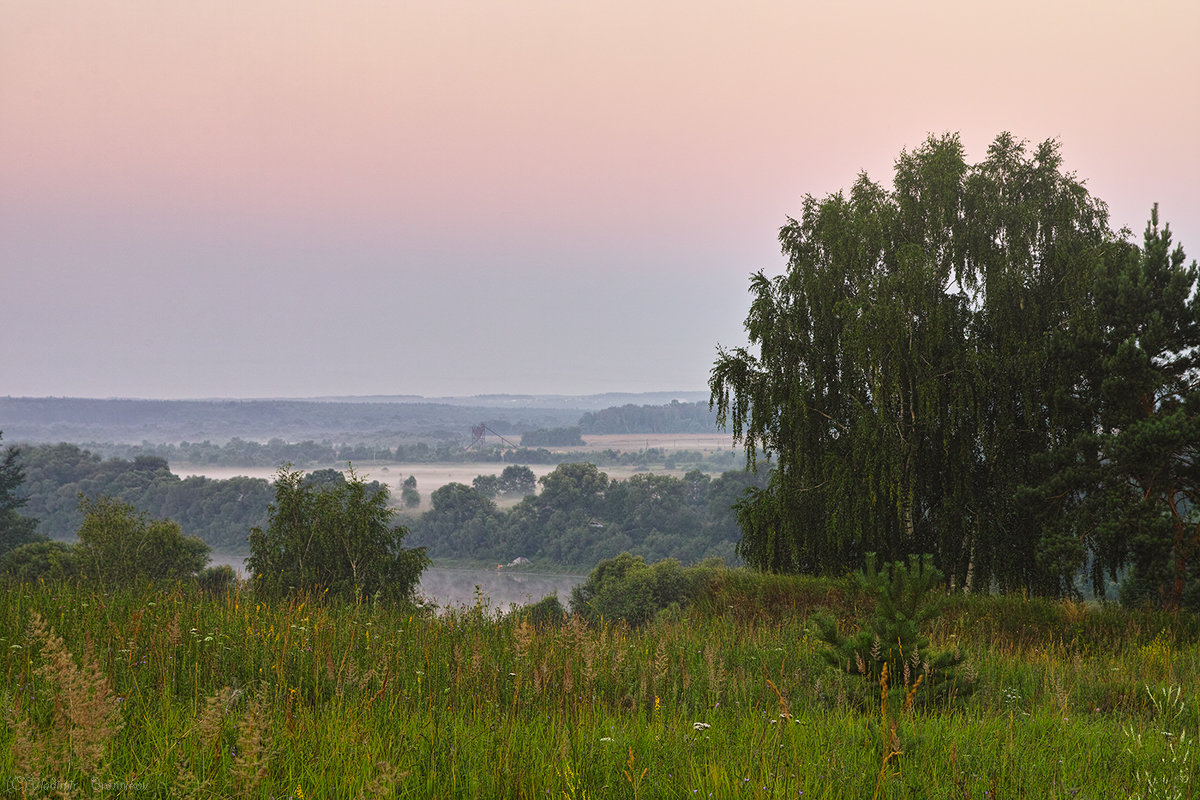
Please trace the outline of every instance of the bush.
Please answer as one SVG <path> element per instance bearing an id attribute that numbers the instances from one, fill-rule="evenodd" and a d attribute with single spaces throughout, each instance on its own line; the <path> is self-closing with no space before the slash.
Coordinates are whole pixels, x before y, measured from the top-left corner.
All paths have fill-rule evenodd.
<path id="1" fill-rule="evenodd" d="M 685 569 L 674 558 L 648 565 L 641 556 L 623 553 L 617 557 L 600 562 L 585 582 L 573 588 L 570 603 L 572 612 L 591 623 L 599 622 L 602 618 L 611 621 L 623 621 L 634 627 L 648 623 L 660 611 L 674 604 L 684 608 L 697 597 L 700 586 L 699 576 L 710 567 Z"/>
<path id="2" fill-rule="evenodd" d="M 210 546 L 197 537 L 184 535 L 179 524 L 169 519 L 149 519 L 147 513 L 138 513 L 132 505 L 107 497 L 93 500 L 81 499 L 79 506 L 85 517 L 78 533 L 79 542 L 74 548 L 79 570 L 89 579 L 108 586 L 132 584 L 142 580 L 167 581 L 188 579 L 204 568 L 209 558 Z"/>
<path id="3" fill-rule="evenodd" d="M 221 596 L 235 588 L 237 584 L 237 574 L 230 565 L 220 565 L 202 570 L 197 576 L 197 583 L 202 591 L 212 596 Z"/>
<path id="4" fill-rule="evenodd" d="M 78 573 L 78 564 L 74 548 L 64 542 L 50 541 L 40 541 L 19 546 L 0 556 L 0 572 L 17 582 L 30 582 L 40 580 L 62 580 L 75 577 Z"/>
<path id="5" fill-rule="evenodd" d="M 517 612 L 534 626 L 539 629 L 561 625 L 567 618 L 567 610 L 556 595 L 549 595 Z"/>

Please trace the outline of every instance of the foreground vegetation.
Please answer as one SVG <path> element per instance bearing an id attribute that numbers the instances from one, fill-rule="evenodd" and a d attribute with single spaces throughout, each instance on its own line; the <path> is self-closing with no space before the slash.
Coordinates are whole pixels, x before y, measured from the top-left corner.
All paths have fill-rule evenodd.
<path id="1" fill-rule="evenodd" d="M 687 607 L 673 605 L 637 629 L 576 616 L 559 623 L 519 613 L 501 619 L 484 605 L 435 614 L 416 606 L 314 603 L 312 598 L 264 605 L 244 590 L 214 596 L 186 583 L 104 593 L 71 584 L 12 584 L 0 604 L 0 654 L 6 724 L 0 746 L 0 771 L 6 796 L 483 797 L 573 798 L 594 797 L 1192 797 L 1196 791 L 1194 742 L 1200 722 L 1198 619 L 1192 616 L 995 596 L 951 597 L 925 629 L 933 648 L 958 648 L 970 691 L 939 693 L 937 673 L 927 682 L 893 680 L 890 700 L 871 682 L 826 666 L 824 645 L 810 619 L 823 608 L 847 631 L 861 626 L 872 603 L 854 582 L 780 577 L 713 568 L 701 594 Z"/>

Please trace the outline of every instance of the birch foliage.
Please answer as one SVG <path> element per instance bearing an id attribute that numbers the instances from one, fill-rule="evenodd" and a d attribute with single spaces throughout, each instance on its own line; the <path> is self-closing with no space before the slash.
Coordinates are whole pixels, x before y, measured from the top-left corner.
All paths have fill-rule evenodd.
<path id="1" fill-rule="evenodd" d="M 1093 274 L 1117 239 L 1108 231 L 1106 207 L 1075 176 L 1064 171 L 1058 144 L 1050 140 L 1034 147 L 1001 133 L 979 164 L 968 164 L 958 135 L 935 136 L 897 159 L 891 189 L 862 174 L 847 193 L 805 198 L 800 217 L 788 220 L 778 235 L 788 268 L 776 278 L 759 271 L 751 279 L 747 348 L 719 349 L 709 382 L 718 418 L 745 444 L 751 468 L 765 457 L 775 468 L 768 488 L 749 492 L 737 508 L 743 533 L 738 553 L 750 564 L 766 570 L 841 573 L 863 564 L 868 551 L 887 561 L 927 552 L 953 585 L 1059 591 L 1060 573 L 1037 558 L 1040 534 L 1036 509 L 1016 502 L 1018 490 L 1052 469 L 1038 458 L 1089 425 L 1086 410 L 1063 400 L 1076 372 L 1057 341 L 1089 307 Z"/>

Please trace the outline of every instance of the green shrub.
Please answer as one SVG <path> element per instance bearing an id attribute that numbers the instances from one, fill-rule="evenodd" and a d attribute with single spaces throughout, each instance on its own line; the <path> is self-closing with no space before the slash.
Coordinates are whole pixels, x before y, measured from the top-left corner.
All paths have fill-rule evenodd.
<path id="1" fill-rule="evenodd" d="M 585 582 L 573 588 L 570 602 L 572 612 L 591 623 L 604 619 L 611 621 L 623 621 L 634 627 L 643 625 L 653 619 L 658 612 L 674 604 L 684 608 L 698 596 L 703 571 L 708 567 L 685 569 L 674 558 L 648 565 L 641 556 L 623 553 L 617 557 L 600 562 Z"/>
<path id="2" fill-rule="evenodd" d="M 525 608 L 519 609 L 518 613 L 538 629 L 560 625 L 567 620 L 567 610 L 555 594 L 546 596 Z"/>
<path id="3" fill-rule="evenodd" d="M 867 567 L 852 576 L 862 592 L 874 598 L 875 606 L 866 626 L 851 636 L 843 636 L 838 630 L 836 619 L 825 612 L 814 617 L 820 637 L 826 644 L 824 657 L 828 664 L 843 673 L 862 677 L 870 685 L 915 687 L 918 680 L 935 685 L 939 693 L 956 685 L 954 669 L 962 663 L 963 657 L 959 651 L 933 651 L 929 639 L 920 628 L 937 614 L 946 596 L 941 586 L 943 576 L 933 565 L 931 556 L 910 556 L 909 563 L 895 562 L 876 570 L 875 553 L 867 554 Z M 960 693 L 968 687 L 956 686 Z"/>
<path id="4" fill-rule="evenodd" d="M 202 591 L 214 597 L 223 595 L 237 587 L 237 574 L 230 565 L 220 565 L 203 569 L 197 576 L 197 582 Z"/>
<path id="5" fill-rule="evenodd" d="M 130 504 L 107 496 L 94 499 L 81 498 L 79 507 L 85 516 L 78 533 L 79 543 L 73 548 L 79 569 L 88 579 L 107 586 L 128 585 L 142 580 L 167 581 L 190 579 L 203 569 L 209 558 L 210 546 L 198 537 L 185 535 L 178 523 L 168 519 L 152 519 L 144 512 L 139 512 Z"/>
<path id="6" fill-rule="evenodd" d="M 63 542 L 51 541 L 42 541 L 21 545 L 0 556 L 0 572 L 17 582 L 30 582 L 40 580 L 62 580 L 75 577 L 78 573 L 78 561 L 73 547 Z"/>

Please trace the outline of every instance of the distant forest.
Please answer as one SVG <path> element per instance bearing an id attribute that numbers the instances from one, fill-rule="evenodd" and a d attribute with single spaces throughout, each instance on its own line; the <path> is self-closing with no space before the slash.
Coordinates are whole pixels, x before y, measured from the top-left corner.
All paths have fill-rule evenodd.
<path id="1" fill-rule="evenodd" d="M 549 449 L 583 445 L 582 435 L 621 434 L 717 433 L 715 418 L 706 401 L 642 405 L 629 404 L 582 412 L 567 408 L 502 408 L 419 402 L 217 401 L 172 401 L 0 398 L 0 417 L 9 440 L 30 443 L 77 442 L 98 455 L 128 459 L 155 457 L 170 463 L 241 467 L 275 467 L 288 462 L 298 467 L 389 461 L 412 463 L 487 462 L 554 464 L 576 457 Z M 588 457 L 601 466 L 639 466 L 663 462 L 668 456 L 653 448 L 637 453 L 609 450 Z M 675 460 L 713 470 L 739 467 L 743 456 L 731 452 L 716 455 L 703 464 L 689 454 L 677 454 Z M 521 440 L 521 447 L 509 447 L 490 437 L 473 443 L 469 432 L 481 421 L 491 432 Z"/>
<path id="2" fill-rule="evenodd" d="M 223 444 L 208 442 L 184 442 L 177 444 L 139 444 L 85 443 L 80 446 L 104 457 L 131 460 L 143 457 L 159 458 L 169 463 L 208 466 L 273 468 L 286 463 L 302 468 L 349 464 L 362 465 L 385 461 L 415 464 L 438 463 L 556 464 L 580 459 L 579 454 L 536 447 L 507 448 L 493 445 L 469 447 L 459 443 L 413 443 L 390 448 L 375 445 L 304 441 L 291 443 L 277 438 L 264 443 L 235 438 Z M 634 451 L 610 449 L 588 453 L 586 459 L 600 466 L 621 466 L 644 467 L 663 465 L 668 469 L 691 467 L 714 471 L 738 468 L 744 463 L 744 453 L 739 450 L 712 451 L 676 450 L 650 447 Z"/>
<path id="3" fill-rule="evenodd" d="M 509 511 L 501 511 L 485 489 L 491 482 L 484 475 L 471 486 L 451 483 L 431 493 L 432 510 L 406 521 L 412 532 L 409 542 L 427 546 L 432 557 L 444 560 L 506 563 L 519 557 L 565 568 L 589 569 L 600 560 L 628 551 L 652 560 L 674 557 L 687 564 L 715 555 L 732 563 L 739 533 L 732 507 L 748 486 L 765 486 L 766 476 L 732 470 L 715 479 L 696 469 L 682 478 L 645 472 L 623 481 L 612 480 L 594 464 L 566 463 L 542 479 L 540 493 L 528 495 Z M 274 486 L 266 479 L 243 477 L 220 480 L 198 477 L 181 478 L 171 472 L 166 460 L 151 455 L 105 459 L 74 444 L 27 445 L 19 451 L 25 478 L 21 493 L 28 499 L 20 513 L 38 520 L 37 533 L 59 540 L 72 540 L 83 520 L 79 498 L 113 497 L 155 517 L 179 522 L 185 534 L 199 536 L 217 552 L 246 555 L 248 530 L 266 523 L 268 506 L 274 499 Z M 340 471 L 324 469 L 309 473 L 308 480 L 319 482 L 343 480 Z M 373 482 L 371 490 L 388 488 L 397 505 L 402 492 Z"/>
<path id="4" fill-rule="evenodd" d="M 707 433 L 717 430 L 715 411 L 710 411 L 708 402 L 685 402 L 673 401 L 664 405 L 636 405 L 630 404 L 584 413 L 578 423 L 582 434 L 594 434 Z"/>
<path id="5" fill-rule="evenodd" d="M 553 407 L 507 407 L 503 398 L 486 398 L 487 405 L 406 401 L 169 401 L 0 398 L 0 418 L 9 437 L 22 442 L 21 460 L 25 473 L 23 514 L 39 521 L 37 532 L 61 541 L 73 538 L 83 520 L 79 498 L 113 497 L 155 518 L 169 518 L 222 553 L 245 554 L 249 529 L 264 524 L 275 492 L 270 481 L 246 477 L 218 480 L 200 477 L 181 478 L 170 470 L 172 464 L 272 468 L 289 463 L 323 481 L 342 478 L 331 466 L 395 461 L 404 463 L 479 462 L 505 466 L 519 464 L 560 465 L 542 481 L 542 490 L 504 512 L 484 490 L 495 480 L 485 474 L 472 486 L 452 484 L 432 492 L 430 512 L 408 520 L 414 542 L 426 545 L 434 558 L 479 562 L 507 562 L 520 556 L 550 565 L 585 568 L 627 550 L 650 559 L 673 557 L 688 562 L 716 555 L 732 561 L 739 534 L 732 505 L 748 485 L 764 485 L 757 476 L 740 472 L 745 454 L 648 448 L 638 451 L 607 450 L 587 454 L 588 464 L 576 464 L 580 454 L 553 449 L 580 444 L 582 435 L 717 432 L 707 401 L 573 408 L 569 398 L 555 398 Z M 685 479 L 661 475 L 638 475 L 626 481 L 611 480 L 600 468 L 608 466 L 691 470 Z M 521 438 L 524 446 L 513 448 L 492 438 L 472 443 L 469 432 L 482 421 L 494 433 Z M 394 506 L 402 505 L 401 486 L 390 486 Z M 51 443 L 72 439 L 90 444 Z"/>
<path id="6" fill-rule="evenodd" d="M 708 410 L 707 400 L 613 407 L 585 405 L 599 398 L 519 398 L 506 405 L 501 398 L 479 398 L 479 405 L 470 405 L 471 397 L 459 402 L 344 400 L 161 400 L 0 397 L 0 422 L 9 441 L 38 442 L 102 442 L 122 444 L 157 444 L 238 438 L 253 441 L 313 439 L 396 448 L 399 444 L 469 441 L 471 428 L 482 422 L 498 434 L 515 437 L 528 432 L 578 426 L 583 434 L 616 433 L 675 433 L 716 431 L 715 418 Z M 540 408 L 537 402 L 554 403 Z"/>
<path id="7" fill-rule="evenodd" d="M 240 476 L 222 481 L 195 476 L 183 479 L 171 472 L 165 459 L 142 455 L 132 460 L 106 459 L 72 444 L 24 446 L 19 454 L 26 478 L 21 492 L 28 500 L 20 512 L 39 521 L 37 532 L 56 540 L 72 540 L 84 518 L 79 509 L 79 497 L 97 498 L 105 496 L 124 501 L 155 518 L 167 518 L 179 523 L 186 534 L 198 536 L 219 552 L 243 553 L 247 550 L 246 537 L 251 527 L 263 525 L 275 491 L 268 480 Z"/>
<path id="8" fill-rule="evenodd" d="M 431 497 L 433 507 L 412 524 L 407 544 L 425 546 L 433 559 L 464 559 L 504 565 L 520 557 L 539 563 L 586 569 L 625 552 L 653 561 L 674 558 L 688 565 L 714 556 L 732 564 L 738 561 L 735 551 L 740 532 L 733 507 L 749 487 L 765 488 L 767 475 L 733 470 L 713 479 L 696 469 L 681 477 L 641 472 L 626 480 L 613 480 L 592 463 L 567 463 L 540 479 L 541 490 L 505 512 L 476 488 L 453 482 L 436 490 Z"/>

